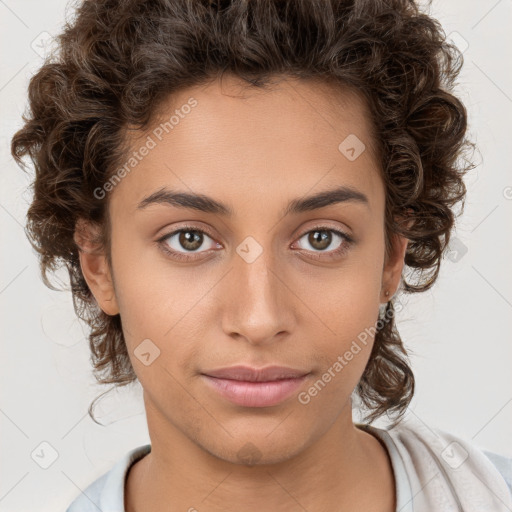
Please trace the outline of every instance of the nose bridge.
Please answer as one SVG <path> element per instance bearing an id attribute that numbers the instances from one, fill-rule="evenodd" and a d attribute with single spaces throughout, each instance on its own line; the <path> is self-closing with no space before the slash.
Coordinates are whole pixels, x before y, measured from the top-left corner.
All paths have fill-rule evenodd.
<path id="1" fill-rule="evenodd" d="M 240 288 L 240 293 L 252 302 L 253 301 L 272 307 L 276 301 L 279 285 L 273 271 L 275 260 L 270 241 L 264 246 L 259 243 L 254 237 L 248 236 L 236 249 L 238 257 L 235 260 L 235 278 Z"/>

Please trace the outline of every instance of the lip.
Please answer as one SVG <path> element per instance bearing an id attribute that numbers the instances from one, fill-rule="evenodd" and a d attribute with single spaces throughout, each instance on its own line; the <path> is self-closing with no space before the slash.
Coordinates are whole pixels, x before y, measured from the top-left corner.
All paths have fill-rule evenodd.
<path id="1" fill-rule="evenodd" d="M 310 372 L 289 367 L 273 365 L 262 368 L 255 368 L 250 366 L 240 365 L 221 368 L 201 372 L 208 376 L 223 379 L 252 382 L 263 382 L 274 381 L 284 379 L 292 379 L 302 377 Z"/>
<path id="2" fill-rule="evenodd" d="M 247 366 L 232 366 L 234 367 L 222 368 L 208 371 L 201 374 L 208 385 L 226 399 L 237 405 L 248 407 L 266 407 L 279 404 L 295 393 L 301 386 L 310 372 L 295 369 L 281 366 L 272 366 L 260 369 Z"/>

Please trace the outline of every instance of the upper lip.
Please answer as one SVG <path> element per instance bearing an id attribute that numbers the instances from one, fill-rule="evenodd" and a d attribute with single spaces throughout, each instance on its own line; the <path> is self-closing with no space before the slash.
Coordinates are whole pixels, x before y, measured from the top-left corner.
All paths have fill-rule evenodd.
<path id="1" fill-rule="evenodd" d="M 212 377 L 234 380 L 254 382 L 263 382 L 302 377 L 310 372 L 283 366 L 269 366 L 262 368 L 256 368 L 248 366 L 239 365 L 209 370 L 202 373 Z"/>

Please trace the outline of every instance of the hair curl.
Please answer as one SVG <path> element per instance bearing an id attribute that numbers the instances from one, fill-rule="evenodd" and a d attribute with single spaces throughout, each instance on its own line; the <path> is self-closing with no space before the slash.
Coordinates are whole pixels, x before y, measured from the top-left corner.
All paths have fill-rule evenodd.
<path id="1" fill-rule="evenodd" d="M 91 359 L 97 381 L 122 386 L 136 380 L 124 340 L 120 315 L 109 316 L 99 308 L 81 272 L 78 249 L 73 237 L 77 219 L 82 218 L 99 224 L 103 231 L 100 241 L 110 254 L 108 201 L 96 198 L 93 191 L 106 182 L 124 160 L 128 149 L 124 135 L 125 127 L 147 128 L 158 111 L 158 104 L 180 89 L 214 80 L 227 71 L 246 81 L 249 86 L 263 87 L 277 76 L 324 80 L 358 91 L 367 101 L 379 150 L 386 193 L 385 221 L 386 249 L 394 232 L 409 239 L 404 268 L 418 275 L 415 284 L 402 277 L 403 293 L 426 291 L 435 282 L 455 218 L 454 207 L 460 201 L 462 213 L 466 191 L 462 176 L 473 166 L 460 156 L 472 145 L 465 136 L 468 115 L 463 104 L 451 93 L 462 64 L 462 54 L 448 42 L 439 22 L 420 10 L 412 0 L 84 0 L 78 6 L 74 17 L 57 37 L 57 49 L 31 79 L 28 87 L 29 113 L 23 116 L 24 125 L 12 138 L 11 153 L 22 168 L 27 154 L 35 166 L 34 193 L 27 215 L 26 233 L 39 256 L 43 283 L 55 290 L 46 274 L 65 264 L 69 273 L 75 311 L 90 327 Z M 387 303 L 383 322 L 376 334 L 371 356 L 355 391 L 369 412 L 369 422 L 386 413 L 396 413 L 399 421 L 414 394 L 414 379 L 394 318 L 393 299 Z M 410 222 L 397 222 L 406 214 Z"/>

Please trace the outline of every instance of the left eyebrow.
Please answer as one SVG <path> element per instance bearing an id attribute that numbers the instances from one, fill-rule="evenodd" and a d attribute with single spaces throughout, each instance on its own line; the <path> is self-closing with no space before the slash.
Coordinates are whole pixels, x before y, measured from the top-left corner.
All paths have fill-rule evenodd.
<path id="1" fill-rule="evenodd" d="M 168 204 L 175 207 L 195 210 L 207 213 L 217 214 L 225 216 L 232 217 L 234 212 L 230 207 L 208 196 L 201 194 L 194 194 L 186 192 L 170 190 L 166 188 L 161 188 L 145 198 L 138 204 L 137 209 L 143 209 L 152 204 Z M 326 190 L 304 198 L 300 198 L 290 201 L 285 210 L 283 216 L 291 214 L 297 214 L 322 208 L 335 204 L 351 201 L 354 201 L 369 207 L 369 200 L 365 194 L 351 187 L 342 186 L 334 189 Z"/>
<path id="2" fill-rule="evenodd" d="M 353 188 L 344 186 L 333 189 L 323 191 L 311 196 L 290 201 L 290 202 L 284 212 L 284 215 L 293 214 L 297 214 L 318 209 L 335 204 L 352 201 L 362 204 L 369 208 L 369 200 L 365 194 Z"/>

